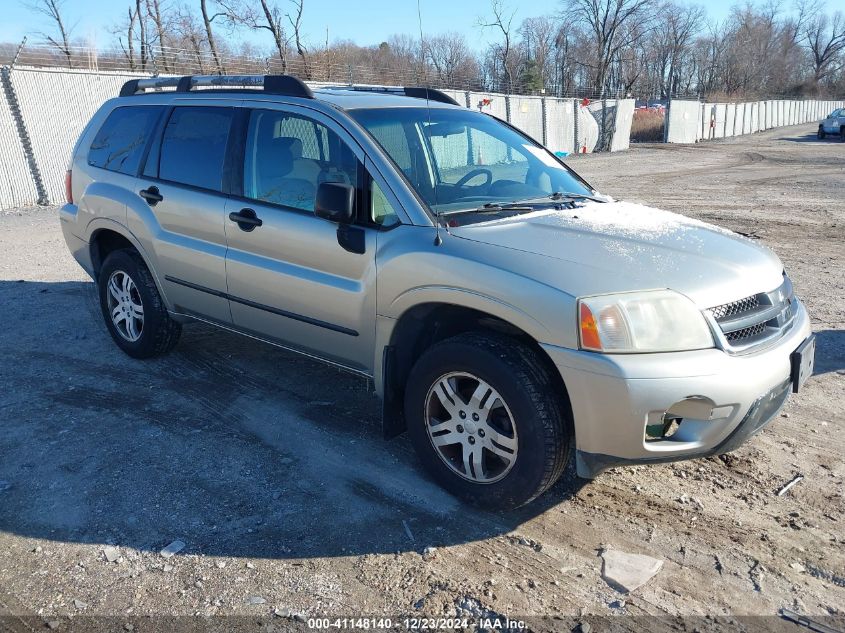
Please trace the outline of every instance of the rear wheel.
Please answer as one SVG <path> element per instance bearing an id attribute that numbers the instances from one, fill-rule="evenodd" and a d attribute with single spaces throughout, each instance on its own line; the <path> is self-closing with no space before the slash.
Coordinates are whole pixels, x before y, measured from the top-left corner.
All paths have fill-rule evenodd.
<path id="1" fill-rule="evenodd" d="M 529 502 L 544 492 L 560 477 L 568 458 L 571 434 L 568 409 L 564 410 L 556 386 L 536 351 L 516 340 L 497 334 L 467 333 L 439 342 L 425 352 L 413 368 L 406 387 L 405 408 L 411 440 L 423 464 L 438 482 L 454 494 L 491 510 L 512 508 Z"/>
<path id="2" fill-rule="evenodd" d="M 178 341 L 181 331 L 181 325 L 169 316 L 151 274 L 140 255 L 133 248 L 114 251 L 107 256 L 98 275 L 100 303 L 106 325 L 113 339 L 124 352 L 135 358 L 147 358 L 163 354 L 171 350 Z"/>
<path id="3" fill-rule="evenodd" d="M 817 138 L 820 139 L 824 139 L 826 135 L 823 126 L 820 125 L 817 132 Z"/>
<path id="4" fill-rule="evenodd" d="M 845 142 L 845 126 L 841 126 L 839 131 L 840 141 L 841 142 Z"/>

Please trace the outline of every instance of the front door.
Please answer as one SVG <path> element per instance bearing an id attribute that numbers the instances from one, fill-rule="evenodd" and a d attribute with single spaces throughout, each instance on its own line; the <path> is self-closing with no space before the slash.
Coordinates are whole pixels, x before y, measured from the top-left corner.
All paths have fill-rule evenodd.
<path id="1" fill-rule="evenodd" d="M 375 323 L 375 265 L 376 229 L 362 225 L 342 227 L 314 215 L 314 199 L 320 181 L 343 182 L 358 187 L 363 177 L 362 152 L 349 135 L 326 117 L 300 107 L 263 105 L 248 109 L 243 120 L 243 170 L 233 186 L 236 192 L 227 203 L 226 216 L 228 296 L 234 324 L 241 329 L 366 373 L 372 372 Z M 351 232 L 358 247 L 352 249 L 344 238 Z"/>

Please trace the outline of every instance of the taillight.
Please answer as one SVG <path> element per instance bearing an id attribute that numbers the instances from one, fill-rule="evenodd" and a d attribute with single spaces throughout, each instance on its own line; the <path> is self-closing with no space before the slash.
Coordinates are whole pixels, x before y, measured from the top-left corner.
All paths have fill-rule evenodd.
<path id="1" fill-rule="evenodd" d="M 66 201 L 71 204 L 73 203 L 72 186 L 72 171 L 67 169 L 65 177 L 65 191 Z"/>

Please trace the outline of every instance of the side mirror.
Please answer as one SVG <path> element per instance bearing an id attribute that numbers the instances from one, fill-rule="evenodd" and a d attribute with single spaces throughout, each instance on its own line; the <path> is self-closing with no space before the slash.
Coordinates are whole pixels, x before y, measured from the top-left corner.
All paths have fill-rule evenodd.
<path id="1" fill-rule="evenodd" d="M 324 182 L 318 185 L 315 201 L 315 215 L 339 224 L 350 224 L 354 218 L 354 211 L 355 189 L 350 185 L 342 183 Z"/>

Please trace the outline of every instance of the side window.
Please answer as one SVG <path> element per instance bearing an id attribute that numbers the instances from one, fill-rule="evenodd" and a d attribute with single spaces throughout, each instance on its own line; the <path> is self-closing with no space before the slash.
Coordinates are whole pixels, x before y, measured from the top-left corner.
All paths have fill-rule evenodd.
<path id="1" fill-rule="evenodd" d="M 399 218 L 393 206 L 387 198 L 379 185 L 373 180 L 371 180 L 371 191 L 370 199 L 371 201 L 370 218 L 374 223 L 385 227 L 389 227 L 399 223 Z"/>
<path id="2" fill-rule="evenodd" d="M 377 122 L 367 128 L 370 133 L 381 146 L 412 185 L 419 191 L 433 193 L 432 174 L 428 161 L 429 152 L 423 145 L 419 129 L 412 123 L 404 123 L 400 121 L 392 120 Z"/>
<path id="3" fill-rule="evenodd" d="M 251 112 L 247 132 L 244 163 L 244 197 L 313 212 L 317 187 L 322 182 L 341 182 L 358 187 L 360 165 L 354 153 L 335 133 L 316 121 L 286 112 L 256 109 Z"/>
<path id="4" fill-rule="evenodd" d="M 135 175 L 148 140 L 163 108 L 159 106 L 125 106 L 117 108 L 110 113 L 93 140 L 88 153 L 88 163 L 92 166 L 129 175 Z"/>
<path id="5" fill-rule="evenodd" d="M 229 131 L 233 116 L 233 108 L 180 106 L 174 109 L 165 129 L 161 144 L 159 162 L 159 178 L 172 182 L 190 185 L 216 191 L 221 191 L 223 165 Z"/>

